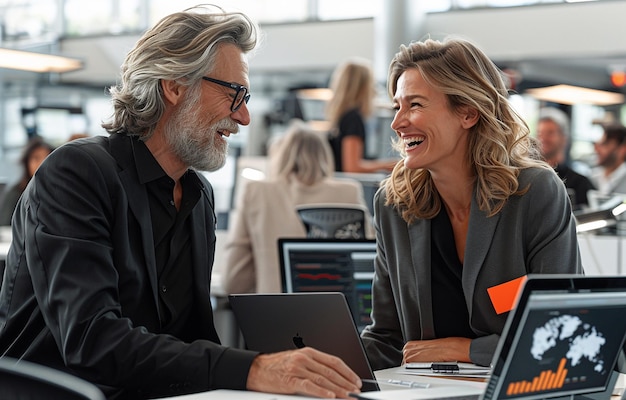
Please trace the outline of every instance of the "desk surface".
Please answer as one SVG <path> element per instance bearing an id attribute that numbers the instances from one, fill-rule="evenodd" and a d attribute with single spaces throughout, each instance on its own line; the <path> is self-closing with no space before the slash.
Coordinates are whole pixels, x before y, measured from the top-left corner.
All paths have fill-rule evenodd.
<path id="1" fill-rule="evenodd" d="M 408 380 L 423 383 L 429 383 L 430 387 L 426 389 L 409 389 L 395 385 L 381 384 L 381 392 L 362 393 L 364 397 L 375 399 L 392 399 L 396 400 L 411 399 L 424 399 L 436 397 L 481 394 L 487 383 L 479 381 L 410 375 L 402 374 L 403 366 L 374 372 L 379 382 L 384 382 L 388 379 Z M 229 390 L 217 390 L 207 392 L 182 396 L 171 397 L 170 400 L 265 400 L 298 400 L 309 399 L 311 397 L 287 395 L 281 395 L 253 392 Z"/>
<path id="2" fill-rule="evenodd" d="M 458 379 L 447 377 L 441 377 L 410 375 L 403 373 L 404 367 L 396 367 L 375 372 L 376 378 L 381 382 L 391 379 L 398 379 L 406 381 L 413 381 L 423 383 L 429 383 L 430 387 L 426 389 L 407 389 L 397 386 L 381 385 L 381 392 L 370 392 L 361 394 L 363 398 L 386 400 L 416 400 L 478 394 L 482 393 L 486 386 L 486 381 L 474 379 Z M 171 397 L 170 400 L 301 400 L 314 398 L 303 396 L 285 395 L 229 390 L 217 390 L 201 393 L 182 396 Z M 625 375 L 621 374 L 616 384 L 616 388 L 623 388 Z M 613 395 L 610 400 L 619 400 L 621 396 Z"/>

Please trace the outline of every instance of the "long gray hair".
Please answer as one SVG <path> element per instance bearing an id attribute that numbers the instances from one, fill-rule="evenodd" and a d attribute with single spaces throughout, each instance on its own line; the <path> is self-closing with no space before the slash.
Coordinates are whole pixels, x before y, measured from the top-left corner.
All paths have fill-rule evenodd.
<path id="1" fill-rule="evenodd" d="M 180 84 L 190 86 L 197 85 L 203 75 L 211 72 L 215 67 L 216 57 L 221 44 L 227 43 L 236 45 L 245 53 L 252 51 L 257 44 L 258 28 L 246 15 L 238 12 L 226 12 L 215 5 L 212 10 L 205 7 L 195 7 L 166 16 L 140 38 L 133 49 L 129 52 L 121 68 L 121 82 L 110 89 L 114 109 L 111 122 L 101 124 L 110 133 L 122 133 L 141 136 L 145 139 L 153 134 L 156 124 L 163 114 L 165 106 L 161 91 L 160 80 L 177 80 Z"/>

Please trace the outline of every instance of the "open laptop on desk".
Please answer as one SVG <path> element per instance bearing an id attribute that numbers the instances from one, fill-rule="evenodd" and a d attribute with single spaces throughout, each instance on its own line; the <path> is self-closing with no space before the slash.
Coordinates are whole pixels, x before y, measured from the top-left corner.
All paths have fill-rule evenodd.
<path id="1" fill-rule="evenodd" d="M 580 399 L 609 398 L 616 380 L 615 368 L 623 372 L 625 367 L 617 357 L 623 357 L 626 332 L 626 277 L 600 276 L 538 275 L 529 277 L 520 294 L 516 308 L 509 316 L 493 360 L 493 371 L 484 395 L 484 399 L 530 399 L 563 398 Z"/>
<path id="2" fill-rule="evenodd" d="M 361 379 L 374 380 L 374 376 L 343 293 L 333 292 L 311 292 L 306 293 L 257 294 L 235 294 L 229 295 L 230 304 L 242 333 L 245 344 L 248 349 L 269 353 L 309 346 L 341 358 Z M 362 391 L 379 390 L 377 383 L 363 383 Z"/>
<path id="3" fill-rule="evenodd" d="M 509 315 L 492 362 L 492 373 L 482 394 L 465 396 L 428 396 L 427 389 L 415 395 L 415 399 L 444 399 L 519 400 L 542 399 L 610 399 L 617 376 L 616 370 L 626 373 L 626 362 L 623 358 L 626 332 L 626 276 L 536 275 L 529 276 L 518 296 L 516 307 Z M 384 398 L 365 392 L 361 397 L 365 399 Z"/>

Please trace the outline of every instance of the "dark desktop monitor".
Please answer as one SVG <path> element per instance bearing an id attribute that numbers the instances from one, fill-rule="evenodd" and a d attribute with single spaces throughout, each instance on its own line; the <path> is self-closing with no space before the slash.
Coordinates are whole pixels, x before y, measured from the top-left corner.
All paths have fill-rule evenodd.
<path id="1" fill-rule="evenodd" d="M 352 313 L 359 332 L 371 322 L 371 290 L 374 273 L 374 261 L 376 254 L 376 240 L 325 239 L 303 238 L 279 238 L 278 243 L 280 258 L 283 293 L 312 292 L 340 292 L 344 294 Z"/>

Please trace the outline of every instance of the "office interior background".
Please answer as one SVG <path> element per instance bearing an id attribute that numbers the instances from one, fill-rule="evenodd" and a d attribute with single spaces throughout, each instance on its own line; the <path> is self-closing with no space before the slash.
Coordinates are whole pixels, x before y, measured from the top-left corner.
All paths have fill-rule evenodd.
<path id="1" fill-rule="evenodd" d="M 602 133 L 599 122 L 626 121 L 624 103 L 626 67 L 626 31 L 626 0 L 577 1 L 549 0 L 292 0 L 213 0 L 225 9 L 243 11 L 259 23 L 262 31 L 262 43 L 250 57 L 251 100 L 248 105 L 253 122 L 230 140 L 231 152 L 227 166 L 209 177 L 216 189 L 218 212 L 228 212 L 232 204 L 235 183 L 242 170 L 239 159 L 262 160 L 272 139 L 280 135 L 291 118 L 298 117 L 312 122 L 324 131 L 324 102 L 329 94 L 326 89 L 331 72 L 337 64 L 349 57 L 360 57 L 372 61 L 378 84 L 378 109 L 370 124 L 367 155 L 372 158 L 391 155 L 389 122 L 392 116 L 385 88 L 387 65 L 401 44 L 429 37 L 439 39 L 452 35 L 465 37 L 478 44 L 509 75 L 514 93 L 510 98 L 533 130 L 540 106 L 557 105 L 571 116 L 572 143 L 570 157 L 582 171 L 593 164 L 593 143 Z M 29 137 L 35 134 L 58 146 L 75 134 L 106 135 L 100 125 L 112 113 L 106 88 L 115 85 L 123 58 L 142 32 L 166 14 L 196 5 L 199 1 L 139 0 L 0 0 L 0 51 L 6 49 L 65 56 L 79 62 L 79 68 L 69 72 L 34 72 L 32 60 L 9 68 L 4 63 L 9 57 L 0 52 L 0 181 L 9 184 L 20 177 L 17 160 Z M 252 162 L 248 172 L 262 172 L 256 171 Z"/>

